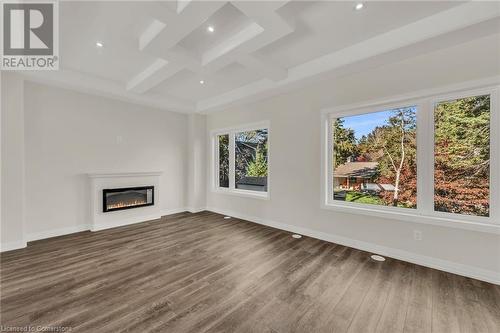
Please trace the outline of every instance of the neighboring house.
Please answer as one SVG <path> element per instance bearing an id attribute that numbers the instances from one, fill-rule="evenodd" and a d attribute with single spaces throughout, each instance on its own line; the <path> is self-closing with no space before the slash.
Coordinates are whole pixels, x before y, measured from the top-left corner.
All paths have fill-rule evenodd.
<path id="1" fill-rule="evenodd" d="M 267 191 L 267 177 L 249 177 L 247 176 L 240 179 L 240 180 L 236 182 L 236 188 L 239 189 L 258 191 Z"/>
<path id="2" fill-rule="evenodd" d="M 371 183 L 373 183 L 378 174 L 378 162 L 348 162 L 338 166 L 334 171 L 334 188 L 340 189 L 355 190 L 360 190 L 362 186 Z"/>

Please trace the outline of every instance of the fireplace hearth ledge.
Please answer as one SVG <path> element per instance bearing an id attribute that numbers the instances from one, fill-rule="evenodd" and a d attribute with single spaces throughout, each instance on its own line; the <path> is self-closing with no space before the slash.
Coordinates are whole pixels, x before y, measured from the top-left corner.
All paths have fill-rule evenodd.
<path id="1" fill-rule="evenodd" d="M 90 223 L 89 227 L 91 231 L 95 231 L 158 219 L 162 216 L 160 205 L 160 176 L 164 173 L 160 171 L 151 171 L 149 172 L 127 172 L 105 173 L 88 173 L 90 193 Z M 154 186 L 154 191 L 155 201 L 154 205 L 124 210 L 120 210 L 109 212 L 103 212 L 102 190 L 108 188 L 140 187 L 138 186 Z"/>

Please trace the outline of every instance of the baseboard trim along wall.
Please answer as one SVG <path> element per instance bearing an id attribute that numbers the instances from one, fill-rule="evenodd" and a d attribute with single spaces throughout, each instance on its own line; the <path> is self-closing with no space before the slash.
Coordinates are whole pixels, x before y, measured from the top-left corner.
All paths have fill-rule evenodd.
<path id="1" fill-rule="evenodd" d="M 187 208 L 186 207 L 186 211 L 187 211 L 191 213 L 198 213 L 206 210 L 206 207 L 197 208 L 191 207 Z"/>
<path id="2" fill-rule="evenodd" d="M 472 278 L 495 284 L 500 285 L 500 273 L 454 262 L 435 258 L 409 252 L 402 250 L 344 237 L 306 228 L 296 226 L 252 216 L 213 207 L 207 207 L 208 211 L 241 219 L 295 233 L 346 246 L 408 262 L 447 272 Z"/>
<path id="3" fill-rule="evenodd" d="M 176 214 L 189 211 L 188 208 L 184 207 L 180 207 L 182 208 L 171 209 L 163 210 L 161 211 L 161 215 L 164 216 L 175 214 Z"/>
<path id="4" fill-rule="evenodd" d="M 25 241 L 13 241 L 15 242 L 0 243 L 0 252 L 3 252 L 15 250 L 24 248 L 27 246 L 27 242 Z"/>
<path id="5" fill-rule="evenodd" d="M 77 225 L 77 226 L 61 228 L 53 230 L 46 231 L 28 234 L 26 238 L 28 242 L 54 237 L 66 235 L 79 232 L 90 230 L 89 226 L 87 225 Z"/>
<path id="6" fill-rule="evenodd" d="M 0 243 L 0 252 L 10 251 L 20 249 L 27 247 L 27 242 L 30 242 L 55 237 L 62 236 L 84 231 L 98 231 L 122 226 L 144 222 L 161 218 L 162 216 L 174 214 L 188 211 L 194 213 L 205 209 L 191 211 L 190 209 L 184 208 L 178 208 L 176 209 L 162 210 L 160 215 L 144 216 L 115 223 L 103 225 L 97 225 L 91 228 L 90 225 L 80 225 L 39 232 L 27 234 L 25 241 L 17 241 L 5 243 Z"/>
<path id="7" fill-rule="evenodd" d="M 160 214 L 155 214 L 153 215 L 149 215 L 141 216 L 125 219 L 119 221 L 107 223 L 95 224 L 92 226 L 90 230 L 94 232 L 94 231 L 98 231 L 117 227 L 129 225 L 144 222 L 159 219 L 163 216 Z"/>

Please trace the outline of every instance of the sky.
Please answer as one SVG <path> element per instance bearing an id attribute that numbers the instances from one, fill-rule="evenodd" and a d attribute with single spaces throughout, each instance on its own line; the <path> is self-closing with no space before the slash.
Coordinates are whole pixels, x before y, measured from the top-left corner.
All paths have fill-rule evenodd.
<path id="1" fill-rule="evenodd" d="M 391 111 L 383 111 L 379 112 L 371 113 L 354 116 L 343 117 L 344 123 L 344 128 L 350 128 L 354 130 L 356 139 L 359 140 L 362 136 L 370 133 L 375 127 L 380 126 L 386 124 L 386 120 L 389 118 Z"/>

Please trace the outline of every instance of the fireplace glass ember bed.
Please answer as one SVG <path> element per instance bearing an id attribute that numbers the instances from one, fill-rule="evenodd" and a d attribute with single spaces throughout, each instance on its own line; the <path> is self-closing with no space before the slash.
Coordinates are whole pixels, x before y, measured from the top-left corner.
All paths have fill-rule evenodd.
<path id="1" fill-rule="evenodd" d="M 141 187 L 116 188 L 110 189 L 103 189 L 103 212 L 108 212 L 154 205 L 154 186 L 145 186 Z"/>

